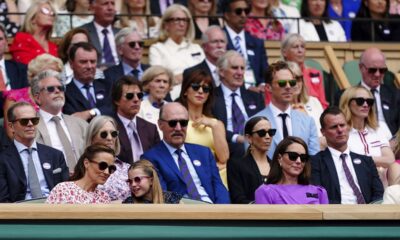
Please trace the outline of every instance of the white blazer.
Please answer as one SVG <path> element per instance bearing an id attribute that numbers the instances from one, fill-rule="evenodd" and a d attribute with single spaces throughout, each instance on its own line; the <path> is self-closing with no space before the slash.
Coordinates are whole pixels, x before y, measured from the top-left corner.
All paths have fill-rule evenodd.
<path id="1" fill-rule="evenodd" d="M 305 40 L 306 41 L 320 41 L 317 31 L 312 22 L 308 22 L 303 19 L 299 19 L 300 32 L 298 29 L 297 24 L 293 24 L 290 30 L 289 29 L 289 33 L 299 33 Z M 323 22 L 323 25 L 328 38 L 329 43 L 330 42 L 345 42 L 346 40 L 345 32 L 339 22 L 336 21 L 332 19 L 330 23 Z"/>

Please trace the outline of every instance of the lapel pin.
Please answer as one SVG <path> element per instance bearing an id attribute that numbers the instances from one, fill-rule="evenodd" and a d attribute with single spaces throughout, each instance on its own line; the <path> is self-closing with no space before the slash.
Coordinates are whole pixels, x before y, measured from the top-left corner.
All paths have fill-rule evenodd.
<path id="1" fill-rule="evenodd" d="M 361 160 L 357 158 L 353 160 L 353 163 L 356 164 L 361 164 Z"/>
<path id="2" fill-rule="evenodd" d="M 45 162 L 46 163 L 43 163 L 42 167 L 47 170 L 51 168 L 51 165 L 49 163 Z"/>
<path id="3" fill-rule="evenodd" d="M 199 160 L 195 160 L 194 159 L 193 164 L 198 167 L 201 166 L 201 162 Z"/>
<path id="4" fill-rule="evenodd" d="M 382 107 L 386 110 L 389 110 L 389 106 L 385 104 L 384 103 Z"/>
<path id="5" fill-rule="evenodd" d="M 96 99 L 99 100 L 103 100 L 104 99 L 104 95 L 101 93 L 97 93 L 96 95 Z"/>
<path id="6" fill-rule="evenodd" d="M 254 104 L 250 104 L 249 107 L 250 110 L 255 110 L 256 109 L 256 105 Z"/>

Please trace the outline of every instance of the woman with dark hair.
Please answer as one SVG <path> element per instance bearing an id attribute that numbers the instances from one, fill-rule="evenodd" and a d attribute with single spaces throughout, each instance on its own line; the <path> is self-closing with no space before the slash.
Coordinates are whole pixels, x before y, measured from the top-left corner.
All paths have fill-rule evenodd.
<path id="1" fill-rule="evenodd" d="M 213 95 L 212 78 L 205 70 L 199 69 L 189 73 L 187 79 L 186 77 L 182 84 L 182 90 L 179 98 L 179 102 L 188 109 L 189 117 L 189 124 L 187 128 L 186 142 L 193 143 L 209 147 L 215 156 L 222 180 L 226 184 L 226 164 L 229 157 L 229 150 L 225 135 L 225 128 L 223 123 L 215 118 L 212 117 L 211 110 L 213 102 Z"/>
<path id="2" fill-rule="evenodd" d="M 276 129 L 271 128 L 271 124 L 267 118 L 262 116 L 254 117 L 248 120 L 245 126 L 244 131 L 249 146 L 245 155 L 243 158 L 233 159 L 229 160 L 227 165 L 229 191 L 232 203 L 241 203 L 246 204 L 254 202 L 254 194 L 256 189 L 261 185 L 267 181 L 267 176 L 270 170 L 270 161 L 267 156 L 268 151 L 272 141 L 272 137 L 276 134 Z"/>
<path id="3" fill-rule="evenodd" d="M 340 23 L 334 20 L 329 19 L 328 12 L 328 5 L 327 0 L 303 0 L 300 13 L 302 18 L 305 18 L 299 20 L 298 24 L 293 24 L 289 32 L 292 33 L 298 33 L 304 37 L 305 41 L 321 41 L 338 42 L 342 42 L 346 41 L 345 33 Z"/>
<path id="4" fill-rule="evenodd" d="M 143 159 L 133 163 L 128 171 L 128 177 L 127 184 L 129 185 L 131 192 L 131 196 L 124 200 L 123 203 L 151 203 L 155 204 L 170 203 L 179 203 L 183 195 L 173 192 L 163 192 L 160 183 L 157 172 L 155 168 L 151 162 Z"/>
<path id="5" fill-rule="evenodd" d="M 353 41 L 399 41 L 400 38 L 399 33 L 399 21 L 388 21 L 391 19 L 398 20 L 399 16 L 389 14 L 390 4 L 390 0 L 363 0 L 360 7 L 355 20 L 353 20 L 351 35 Z"/>
<path id="6" fill-rule="evenodd" d="M 195 39 L 200 39 L 205 31 L 209 26 L 215 25 L 220 26 L 220 22 L 218 18 L 214 17 L 216 15 L 216 11 L 217 5 L 218 0 L 188 0 L 188 8 L 194 19 Z"/>
<path id="7" fill-rule="evenodd" d="M 80 204 L 103 203 L 110 203 L 110 198 L 107 193 L 97 188 L 98 184 L 104 184 L 111 174 L 115 172 L 116 168 L 114 164 L 115 158 L 114 150 L 106 146 L 100 145 L 93 145 L 88 147 L 78 161 L 75 167 L 74 172 L 69 181 L 60 183 L 55 186 L 50 193 L 45 203 L 58 204 Z"/>
<path id="8" fill-rule="evenodd" d="M 255 193 L 255 203 L 260 204 L 329 204 L 327 193 L 325 189 L 319 186 L 310 185 L 311 165 L 308 152 L 308 148 L 306 144 L 301 138 L 290 136 L 281 141 L 276 148 L 271 164 L 271 169 L 268 176 L 267 183 L 259 187 Z"/>

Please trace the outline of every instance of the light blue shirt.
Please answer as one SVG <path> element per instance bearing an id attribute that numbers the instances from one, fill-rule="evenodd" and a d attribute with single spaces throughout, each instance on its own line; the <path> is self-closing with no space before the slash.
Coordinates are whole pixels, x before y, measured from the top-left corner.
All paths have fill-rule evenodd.
<path id="1" fill-rule="evenodd" d="M 32 157 L 35 167 L 42 193 L 44 196 L 48 196 L 50 191 L 47 184 L 43 171 L 37 150 L 37 145 L 35 140 L 31 147 L 33 149 L 32 153 Z M 26 177 L 27 183 L 26 182 L 27 188 L 25 199 L 32 199 L 30 188 L 28 182 L 28 160 L 29 154 L 26 150 L 28 147 L 14 139 L 14 143 L 20 156 Z"/>
<path id="2" fill-rule="evenodd" d="M 122 61 L 122 65 L 124 74 L 125 75 L 135 76 L 132 73 L 133 70 L 135 69 L 131 67 L 131 66 L 127 64 Z M 138 76 L 139 80 L 141 79 L 143 74 L 143 70 L 141 66 L 141 65 L 140 63 L 136 69 L 139 71 Z"/>
<path id="3" fill-rule="evenodd" d="M 87 95 L 87 91 L 84 87 L 84 84 L 74 78 L 73 79 L 74 84 L 78 87 L 78 88 L 84 97 L 88 100 Z M 89 91 L 93 98 L 95 102 L 97 101 L 94 89 L 93 83 L 88 84 L 92 87 L 89 88 Z M 96 111 L 96 116 L 102 115 L 99 109 L 98 108 L 94 108 L 95 113 Z"/>

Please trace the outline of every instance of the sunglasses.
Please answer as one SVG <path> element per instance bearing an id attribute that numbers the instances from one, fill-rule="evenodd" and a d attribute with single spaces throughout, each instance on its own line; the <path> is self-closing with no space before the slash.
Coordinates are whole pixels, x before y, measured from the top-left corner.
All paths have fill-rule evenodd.
<path id="1" fill-rule="evenodd" d="M 128 43 L 129 47 L 133 49 L 137 46 L 139 46 L 139 48 L 143 48 L 144 46 L 144 41 L 132 41 Z"/>
<path id="2" fill-rule="evenodd" d="M 243 11 L 245 14 L 246 15 L 248 15 L 250 12 L 251 11 L 250 8 L 237 8 L 233 10 L 234 13 L 239 16 L 242 15 Z"/>
<path id="3" fill-rule="evenodd" d="M 19 122 L 21 126 L 26 126 L 31 122 L 34 126 L 38 124 L 40 119 L 39 117 L 36 117 L 32 118 L 26 118 L 16 119 L 11 123 Z"/>
<path id="4" fill-rule="evenodd" d="M 137 177 L 129 178 L 125 181 L 130 185 L 134 182 L 134 183 L 139 184 L 141 183 L 142 179 L 147 178 L 152 178 L 148 176 L 135 176 Z"/>
<path id="5" fill-rule="evenodd" d="M 178 123 L 179 123 L 181 127 L 187 127 L 188 125 L 189 120 L 183 120 L 185 119 L 179 120 L 167 120 L 159 119 L 168 123 L 169 127 L 174 128 L 176 127 Z"/>
<path id="6" fill-rule="evenodd" d="M 45 15 L 54 16 L 55 15 L 53 11 L 47 8 L 43 7 L 41 8 L 40 9 L 41 13 L 43 13 Z"/>
<path id="7" fill-rule="evenodd" d="M 371 98 L 365 98 L 360 97 L 356 98 L 351 98 L 351 101 L 354 100 L 358 106 L 363 106 L 366 101 L 368 103 L 366 104 L 370 107 L 374 105 L 375 99 Z"/>
<path id="8" fill-rule="evenodd" d="M 46 90 L 48 93 L 52 93 L 56 91 L 57 88 L 60 92 L 65 92 L 65 86 L 63 85 L 60 86 L 50 86 L 42 88 L 41 91 L 42 91 Z"/>
<path id="9" fill-rule="evenodd" d="M 168 22 L 172 22 L 176 24 L 181 22 L 185 23 L 189 23 L 190 21 L 190 19 L 188 18 L 170 18 L 166 21 Z"/>
<path id="10" fill-rule="evenodd" d="M 114 165 L 107 165 L 109 164 L 103 161 L 99 162 L 93 161 L 88 160 L 91 162 L 98 164 L 98 166 L 99 170 L 103 171 L 107 169 L 108 167 L 109 174 L 113 174 L 116 170 L 116 166 Z"/>
<path id="11" fill-rule="evenodd" d="M 286 151 L 288 152 L 283 152 L 289 155 L 288 156 L 289 160 L 294 161 L 295 161 L 300 157 L 301 162 L 304 163 L 308 161 L 309 157 L 307 154 L 299 154 L 295 152 L 294 152 Z"/>
<path id="12" fill-rule="evenodd" d="M 277 82 L 279 86 L 279 87 L 283 88 L 287 86 L 288 82 L 291 88 L 292 87 L 296 86 L 297 82 L 297 81 L 293 79 L 291 80 L 278 80 Z"/>
<path id="13" fill-rule="evenodd" d="M 101 133 L 100 131 L 100 136 L 102 139 L 106 139 L 108 137 L 109 133 L 113 139 L 114 138 L 118 137 L 119 134 L 118 131 L 108 131 L 110 132 L 106 131 L 102 131 Z"/>
<path id="14" fill-rule="evenodd" d="M 366 67 L 363 63 L 363 65 L 367 70 L 369 74 L 375 74 L 378 70 L 379 72 L 379 74 L 385 74 L 388 70 L 388 68 L 387 67 L 381 68 L 372 67 L 370 68 Z"/>
<path id="15" fill-rule="evenodd" d="M 262 129 L 255 131 L 252 132 L 252 134 L 257 133 L 258 136 L 261 137 L 265 137 L 268 132 L 268 134 L 271 138 L 272 137 L 275 135 L 277 130 L 276 129 L 272 129 L 272 128 L 268 130 Z"/>
<path id="16" fill-rule="evenodd" d="M 125 98 L 128 100 L 132 100 L 135 96 L 140 100 L 142 100 L 144 95 L 142 92 L 137 92 L 139 93 L 127 93 L 125 94 Z"/>
<path id="17" fill-rule="evenodd" d="M 205 93 L 209 93 L 211 91 L 211 87 L 207 85 L 202 85 L 198 83 L 193 83 L 192 82 L 191 87 L 194 91 L 199 91 L 200 88 L 202 88 L 202 91 Z"/>

